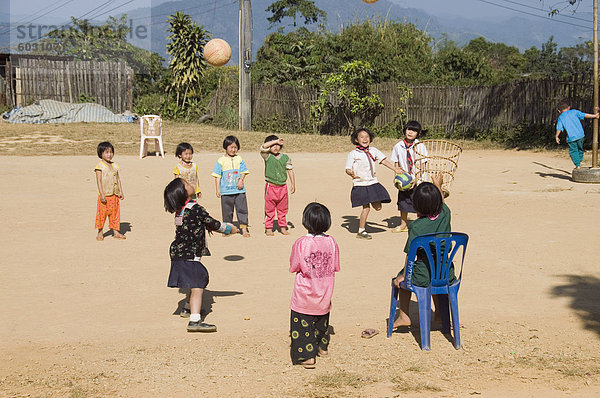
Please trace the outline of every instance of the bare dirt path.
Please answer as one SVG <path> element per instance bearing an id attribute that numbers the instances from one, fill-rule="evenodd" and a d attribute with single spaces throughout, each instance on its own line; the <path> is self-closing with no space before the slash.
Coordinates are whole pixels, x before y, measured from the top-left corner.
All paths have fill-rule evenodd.
<path id="1" fill-rule="evenodd" d="M 290 203 L 291 236 L 265 237 L 262 227 L 263 163 L 257 152 L 241 152 L 252 173 L 247 180 L 252 238 L 211 236 L 208 243 L 213 255 L 203 260 L 212 277 L 204 300 L 209 322 L 219 325 L 216 334 L 187 334 L 185 320 L 174 314 L 183 295 L 165 286 L 169 267 L 168 246 L 174 235 L 172 217 L 162 210 L 162 190 L 170 178 L 175 159 L 120 157 L 117 147 L 116 161 L 121 165 L 125 196 L 121 213 L 128 240 L 96 242 L 93 228 L 96 194 L 92 170 L 98 159 L 90 156 L 0 157 L 1 241 L 0 396 L 234 396 L 345 396 L 378 397 L 403 395 L 452 396 L 598 396 L 600 392 L 600 284 L 598 231 L 600 224 L 600 186 L 575 184 L 569 180 L 571 167 L 566 155 L 494 150 L 464 151 L 448 204 L 453 213 L 453 228 L 471 235 L 459 299 L 463 349 L 457 350 L 438 332 L 432 332 L 432 351 L 422 353 L 412 333 L 397 333 L 387 340 L 384 332 L 389 303 L 389 280 L 401 267 L 406 234 L 392 234 L 388 229 L 400 220 L 393 204 L 370 214 L 372 242 L 355 239 L 358 212 L 349 203 L 350 182 L 343 172 L 345 154 L 291 154 L 296 169 L 297 191 Z M 315 371 L 292 366 L 289 361 L 288 308 L 294 277 L 287 271 L 291 244 L 305 232 L 301 224 L 301 209 L 314 199 L 327 205 L 333 214 L 332 234 L 340 245 L 342 271 L 337 275 L 331 321 L 335 330 L 328 359 L 319 360 Z M 220 219 L 220 205 L 210 173 L 219 153 L 197 153 L 194 158 L 201 169 L 202 202 L 212 215 Z M 395 194 L 389 171 L 381 166 L 379 176 L 391 194 Z M 360 332 L 370 326 L 383 332 L 370 340 L 360 339 Z"/>

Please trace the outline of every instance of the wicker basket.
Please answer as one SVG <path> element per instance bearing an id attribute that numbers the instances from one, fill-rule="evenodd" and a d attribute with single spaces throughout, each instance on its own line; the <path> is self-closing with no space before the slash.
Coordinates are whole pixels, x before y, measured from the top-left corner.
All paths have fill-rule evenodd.
<path id="1" fill-rule="evenodd" d="M 444 140 L 424 140 L 414 145 L 415 158 L 414 163 L 414 170 L 417 182 L 418 183 L 426 181 L 431 182 L 431 175 L 440 174 L 443 176 L 442 190 L 446 198 L 450 193 L 450 188 L 454 179 L 454 174 L 458 166 L 458 162 L 462 151 L 462 147 L 455 143 Z"/>

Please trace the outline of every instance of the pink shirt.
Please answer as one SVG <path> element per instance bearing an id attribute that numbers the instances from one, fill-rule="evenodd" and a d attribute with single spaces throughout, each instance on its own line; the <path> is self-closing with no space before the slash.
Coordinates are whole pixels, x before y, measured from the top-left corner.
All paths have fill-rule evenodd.
<path id="1" fill-rule="evenodd" d="M 326 235 L 313 236 L 309 234 L 298 239 L 293 245 L 290 260 L 290 272 L 296 274 L 290 308 L 294 311 L 309 315 L 325 315 L 331 310 L 331 298 L 333 293 L 335 273 L 340 270 L 339 257 L 339 248 L 333 237 Z"/>

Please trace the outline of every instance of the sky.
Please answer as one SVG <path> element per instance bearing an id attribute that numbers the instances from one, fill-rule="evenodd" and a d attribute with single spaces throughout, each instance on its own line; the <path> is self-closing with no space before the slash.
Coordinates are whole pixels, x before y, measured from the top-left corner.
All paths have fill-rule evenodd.
<path id="1" fill-rule="evenodd" d="M 401 6 L 413 8 L 422 9 L 433 15 L 446 14 L 459 15 L 466 15 L 470 17 L 492 17 L 518 15 L 524 12 L 547 16 L 548 9 L 553 6 L 563 9 L 563 14 L 571 15 L 573 7 L 569 5 L 567 0 L 387 0 Z M 97 0 L 93 1 L 87 0 L 0 0 L 1 3 L 10 3 L 11 14 L 28 15 L 40 15 L 48 11 L 53 16 L 74 15 L 82 15 L 91 11 L 90 16 L 115 9 L 113 13 L 118 12 L 123 12 L 134 9 L 163 3 L 170 0 Z M 592 12 L 592 0 L 582 0 L 579 5 L 578 12 Z M 191 0 L 191 2 L 209 2 L 213 0 Z M 318 7 L 319 2 L 328 0 L 313 0 Z M 357 0 L 347 0 L 349 4 Z M 99 6 L 98 10 L 90 11 Z"/>

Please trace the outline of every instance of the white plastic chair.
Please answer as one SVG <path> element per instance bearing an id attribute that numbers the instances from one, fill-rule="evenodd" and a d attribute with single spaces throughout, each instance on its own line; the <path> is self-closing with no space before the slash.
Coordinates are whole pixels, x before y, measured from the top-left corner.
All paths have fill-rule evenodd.
<path id="1" fill-rule="evenodd" d="M 144 157 L 147 154 L 148 146 L 147 140 L 155 140 L 155 152 L 156 156 L 161 155 L 164 160 L 164 152 L 162 140 L 162 118 L 157 115 L 145 115 L 140 118 L 140 131 L 141 135 L 140 152 L 140 159 Z"/>

